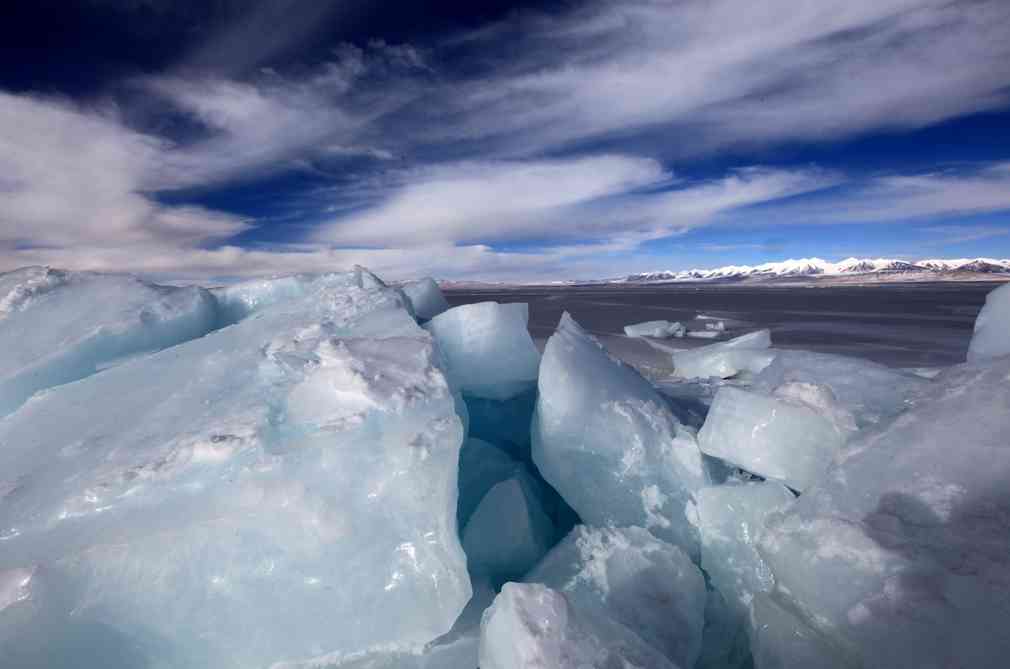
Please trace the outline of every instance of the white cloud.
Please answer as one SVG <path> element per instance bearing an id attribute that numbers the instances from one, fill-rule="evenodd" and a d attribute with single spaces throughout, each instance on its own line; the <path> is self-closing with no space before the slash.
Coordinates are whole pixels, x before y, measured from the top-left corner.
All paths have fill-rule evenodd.
<path id="1" fill-rule="evenodd" d="M 738 143 L 830 139 L 881 128 L 912 127 L 1007 104 L 1010 79 L 1010 5 L 1001 1 L 954 3 L 943 0 L 846 0 L 799 3 L 785 0 L 749 3 L 732 0 L 678 1 L 644 0 L 620 3 L 598 2 L 575 12 L 521 19 L 519 27 L 507 24 L 472 36 L 475 43 L 493 48 L 497 40 L 509 38 L 516 60 L 499 64 L 505 71 L 452 90 L 446 122 L 429 128 L 431 140 L 496 138 L 500 150 L 520 153 L 612 135 L 650 134 L 670 153 L 684 155 Z"/>
<path id="2" fill-rule="evenodd" d="M 125 129 L 114 116 L 79 109 L 67 103 L 0 93 L 0 242 L 30 246 L 55 247 L 85 244 L 123 247 L 157 244 L 198 244 L 232 236 L 245 229 L 247 224 L 237 217 L 192 206 L 168 208 L 143 193 L 143 184 L 169 146 L 162 140 Z"/>

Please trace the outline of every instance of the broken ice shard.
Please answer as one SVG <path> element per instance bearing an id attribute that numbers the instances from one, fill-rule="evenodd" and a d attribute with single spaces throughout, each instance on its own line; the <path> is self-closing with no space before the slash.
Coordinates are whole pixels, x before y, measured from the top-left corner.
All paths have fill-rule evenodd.
<path id="1" fill-rule="evenodd" d="M 1010 516 L 1010 356 L 949 369 L 931 382 L 910 408 L 883 429 L 871 432 L 846 447 L 845 456 L 783 514 L 770 514 L 758 548 L 777 580 L 776 595 L 791 603 L 822 634 L 854 654 L 860 667 L 994 667 L 1004 665 L 1010 651 L 1010 635 L 1002 633 L 1010 600 L 1010 561 L 1007 556 L 1007 532 Z"/>
<path id="2" fill-rule="evenodd" d="M 694 560 L 699 554 L 698 533 L 688 518 L 693 516 L 693 494 L 708 482 L 693 434 L 679 423 L 653 387 L 632 368 L 613 358 L 566 313 L 546 345 L 539 378 L 539 395 L 532 427 L 532 451 L 534 462 L 544 477 L 588 525 L 634 525 L 650 529 L 656 536 L 683 548 Z"/>
<path id="3" fill-rule="evenodd" d="M 40 395 L 0 423 L 1 571 L 32 570 L 28 597 L 0 611 L 4 651 L 29 666 L 88 666 L 88 661 L 66 653 L 82 630 L 139 657 L 138 662 L 166 667 L 262 667 L 334 653 L 356 653 L 380 645 L 413 649 L 448 631 L 471 593 L 456 526 L 457 464 L 463 429 L 430 337 L 416 325 L 398 291 L 381 287 L 360 271 L 321 277 L 303 298 L 277 302 L 233 326 Z"/>
<path id="4" fill-rule="evenodd" d="M 541 484 L 518 467 L 512 476 L 495 484 L 486 494 L 469 519 L 462 533 L 462 544 L 467 556 L 470 572 L 487 578 L 496 584 L 520 578 L 536 564 L 554 542 L 554 526 L 543 508 L 541 492 L 536 489 Z"/>
<path id="5" fill-rule="evenodd" d="M 437 283 L 432 278 L 425 278 L 420 280 L 406 283 L 401 287 L 410 302 L 416 317 L 421 320 L 428 320 L 450 308 Z"/>
<path id="6" fill-rule="evenodd" d="M 847 425 L 839 425 L 822 411 L 792 398 L 767 395 L 734 387 L 719 388 L 698 438 L 699 447 L 705 454 L 725 460 L 762 477 L 778 480 L 797 490 L 803 490 L 811 485 L 824 471 L 851 433 Z"/>
<path id="7" fill-rule="evenodd" d="M 528 306 L 524 303 L 499 304 L 494 302 L 484 302 L 455 307 L 431 319 L 424 326 L 434 337 L 446 364 L 450 383 L 465 394 L 479 397 L 502 400 L 515 396 L 531 388 L 536 381 L 540 356 L 527 330 Z"/>
<path id="8" fill-rule="evenodd" d="M 985 303 L 975 322 L 973 335 L 969 346 L 968 361 L 980 361 L 1010 354 L 1010 284 L 1006 284 L 992 291 L 987 295 Z"/>
<path id="9" fill-rule="evenodd" d="M 641 337 L 646 336 L 659 338 L 678 337 L 683 337 L 686 331 L 686 327 L 681 323 L 662 320 L 655 320 L 625 326 L 624 329 L 625 334 L 630 337 Z"/>
<path id="10" fill-rule="evenodd" d="M 592 611 L 623 625 L 680 667 L 693 667 L 700 651 L 706 595 L 703 575 L 682 550 L 658 539 L 642 528 L 594 528 L 578 525 L 523 580 L 543 584 L 565 594 L 571 604 L 580 611 Z"/>
<path id="11" fill-rule="evenodd" d="M 610 669 L 618 667 L 660 669 L 678 669 L 675 665 L 621 624 L 570 603 L 564 594 L 540 584 L 506 583 L 482 619 L 479 656 L 481 669 Z"/>
<path id="12" fill-rule="evenodd" d="M 159 350 L 202 335 L 214 328 L 217 318 L 214 298 L 205 290 L 194 287 L 179 288 L 154 285 L 133 277 L 81 272 L 66 272 L 43 267 L 29 267 L 0 275 L 0 417 L 13 411 L 35 392 L 86 377 L 136 354 Z"/>
<path id="13" fill-rule="evenodd" d="M 775 357 L 775 352 L 768 350 L 771 345 L 770 332 L 766 330 L 759 330 L 727 341 L 685 351 L 674 353 L 673 358 L 676 375 L 688 378 L 703 378 L 712 377 L 727 378 L 737 375 L 741 370 L 756 373 L 767 367 Z"/>

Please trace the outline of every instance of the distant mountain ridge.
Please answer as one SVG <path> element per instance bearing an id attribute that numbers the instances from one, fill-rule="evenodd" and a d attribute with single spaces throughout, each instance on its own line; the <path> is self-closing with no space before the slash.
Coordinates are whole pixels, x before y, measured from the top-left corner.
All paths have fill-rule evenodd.
<path id="1" fill-rule="evenodd" d="M 975 258 L 971 259 L 926 259 L 915 261 L 882 258 L 862 259 L 852 257 L 834 263 L 818 258 L 791 259 L 779 262 L 770 262 L 752 266 L 746 265 L 676 271 L 658 271 L 635 274 L 610 280 L 617 283 L 649 283 L 701 281 L 727 279 L 848 276 L 869 274 L 892 275 L 906 273 L 919 275 L 926 274 L 974 273 L 985 274 L 1010 274 L 1010 259 Z"/>

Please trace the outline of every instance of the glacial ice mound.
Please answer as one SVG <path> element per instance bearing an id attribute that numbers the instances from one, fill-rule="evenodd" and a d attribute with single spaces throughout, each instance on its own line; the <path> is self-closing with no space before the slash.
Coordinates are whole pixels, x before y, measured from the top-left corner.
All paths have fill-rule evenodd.
<path id="1" fill-rule="evenodd" d="M 448 631 L 472 593 L 456 526 L 457 468 L 463 427 L 433 342 L 411 317 L 399 291 L 381 287 L 360 271 L 318 277 L 304 297 L 267 306 L 235 325 L 37 396 L 0 423 L 0 573 L 30 574 L 20 600 L 0 610 L 0 647 L 16 666 L 106 666 L 101 660 L 70 652 L 83 634 L 94 638 L 88 653 L 112 644 L 160 667 L 261 667 L 378 647 L 415 648 Z"/>
<path id="2" fill-rule="evenodd" d="M 625 627 L 604 616 L 594 615 L 592 611 L 578 608 L 564 594 L 540 584 L 506 583 L 490 608 L 485 611 L 481 626 L 479 657 L 481 669 L 612 669 L 620 667 L 630 669 L 677 669 L 677 665 L 668 660 Z"/>
<path id="3" fill-rule="evenodd" d="M 770 515 L 758 548 L 775 575 L 775 598 L 787 604 L 853 667 L 1000 667 L 1010 653 L 1010 636 L 1000 633 L 1010 609 L 1010 556 L 1007 550 L 1007 529 L 1010 525 L 1010 356 L 951 368 L 930 382 L 911 407 L 882 429 L 870 432 L 847 447 L 843 458 L 783 513 Z M 764 639 L 765 651 L 778 637 L 771 635 Z M 756 625 L 764 624 L 760 611 L 756 611 Z"/>
<path id="4" fill-rule="evenodd" d="M 424 326 L 433 336 L 444 358 L 450 382 L 465 394 L 492 399 L 503 400 L 519 395 L 536 384 L 540 355 L 528 332 L 528 305 L 521 303 L 498 304 L 492 301 L 455 307 L 432 318 Z"/>
<path id="5" fill-rule="evenodd" d="M 206 290 L 194 287 L 180 288 L 156 285 L 134 277 L 63 271 L 42 267 L 30 267 L 0 275 L 0 416 L 10 413 L 36 392 L 83 378 L 135 355 L 159 350 L 203 335 L 215 327 L 217 316 L 215 300 Z"/>
<path id="6" fill-rule="evenodd" d="M 625 326 L 624 329 L 626 336 L 633 337 L 641 337 L 646 336 L 658 338 L 683 337 L 686 332 L 686 328 L 681 322 L 673 322 L 662 320 L 655 320 Z"/>
<path id="7" fill-rule="evenodd" d="M 975 322 L 974 333 L 969 345 L 968 356 L 968 362 L 979 362 L 1001 356 L 1010 355 L 1010 284 L 1006 284 L 988 293 L 985 303 Z"/>
<path id="8" fill-rule="evenodd" d="M 708 482 L 694 435 L 680 424 L 650 383 L 632 368 L 613 358 L 566 313 L 546 345 L 539 375 L 539 394 L 532 426 L 532 457 L 539 471 L 579 515 L 584 523 L 596 526 L 637 526 L 650 529 L 656 536 L 684 549 L 695 560 L 699 554 L 698 531 L 689 520 L 694 514 L 694 493 Z"/>
<path id="9" fill-rule="evenodd" d="M 578 525 L 523 580 L 544 585 L 564 594 L 575 608 L 608 618 L 622 625 L 680 667 L 693 667 L 701 649 L 706 594 L 703 574 L 679 548 L 657 539 L 643 528 L 594 528 Z"/>

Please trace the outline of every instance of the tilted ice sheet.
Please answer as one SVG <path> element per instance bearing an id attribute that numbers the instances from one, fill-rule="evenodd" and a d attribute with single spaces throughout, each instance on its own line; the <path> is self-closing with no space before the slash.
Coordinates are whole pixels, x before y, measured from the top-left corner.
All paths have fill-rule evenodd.
<path id="1" fill-rule="evenodd" d="M 766 330 L 758 330 L 727 341 L 672 354 L 676 375 L 688 378 L 705 378 L 710 377 L 729 378 L 743 371 L 757 373 L 769 365 L 775 356 L 775 352 L 768 350 L 771 345 L 770 332 Z"/>
<path id="2" fill-rule="evenodd" d="M 66 654 L 76 667 L 90 667 L 87 655 L 65 653 L 83 628 L 100 644 L 127 648 L 161 667 L 262 667 L 337 652 L 354 652 L 385 644 L 419 646 L 448 631 L 471 593 L 456 529 L 456 473 L 463 430 L 431 340 L 404 308 L 402 294 L 376 286 L 359 272 L 322 277 L 307 297 L 260 310 L 236 325 L 38 396 L 0 424 L 0 571 L 31 570 L 30 596 L 0 611 L 0 655 L 55 668 Z"/>
<path id="3" fill-rule="evenodd" d="M 624 327 L 625 334 L 630 337 L 639 337 L 646 336 L 659 338 L 678 337 L 683 337 L 686 331 L 686 327 L 681 322 L 673 322 L 662 320 L 657 320 L 628 325 Z"/>
<path id="4" fill-rule="evenodd" d="M 430 278 L 425 278 L 420 280 L 406 283 L 401 287 L 410 302 L 416 317 L 422 320 L 428 320 L 449 309 L 449 305 L 436 282 Z"/>
<path id="5" fill-rule="evenodd" d="M 624 626 L 570 602 L 564 594 L 540 584 L 507 583 L 484 615 L 481 626 L 480 651 L 480 669 L 671 669 L 677 667 Z"/>
<path id="6" fill-rule="evenodd" d="M 843 459 L 784 513 L 771 515 L 758 548 L 775 575 L 778 594 L 792 602 L 812 624 L 865 667 L 1002 667 L 1010 653 L 1010 636 L 1005 633 L 1010 610 L 1010 553 L 1007 549 L 1010 504 L 1010 356 L 981 363 L 958 366 L 935 378 L 910 409 L 882 430 L 870 433 L 847 447 Z"/>
<path id="7" fill-rule="evenodd" d="M 837 424 L 822 412 L 804 403 L 727 386 L 719 388 L 698 438 L 699 449 L 706 454 L 725 460 L 762 477 L 778 480 L 797 490 L 804 490 L 821 476 L 851 433 L 845 426 Z"/>
<path id="8" fill-rule="evenodd" d="M 679 666 L 693 667 L 700 651 L 706 595 L 703 575 L 682 550 L 658 539 L 642 528 L 594 528 L 577 525 L 524 580 L 542 584 L 565 594 L 574 608 L 594 612 L 623 625 Z"/>
<path id="9" fill-rule="evenodd" d="M 847 657 L 843 649 L 833 645 L 831 641 L 805 623 L 774 596 L 767 593 L 758 593 L 750 605 L 750 647 L 756 669 L 794 669 L 801 667 L 824 669 L 856 669 L 861 666 L 855 658 Z"/>
<path id="10" fill-rule="evenodd" d="M 566 313 L 546 345 L 539 378 L 539 396 L 532 427 L 532 451 L 534 462 L 544 477 L 588 525 L 634 525 L 650 529 L 656 536 L 683 548 L 694 560 L 699 556 L 698 531 L 688 519 L 694 515 L 693 493 L 708 482 L 693 434 L 679 423 L 654 388 L 633 369 L 610 356 L 596 340 L 589 335 Z"/>
<path id="11" fill-rule="evenodd" d="M 1001 356 L 1010 355 L 1010 284 L 1006 284 L 994 290 L 987 295 L 985 303 L 975 322 L 973 335 L 969 345 L 968 355 L 968 361 L 981 361 Z"/>
<path id="12" fill-rule="evenodd" d="M 910 401 L 928 382 L 917 375 L 889 368 L 867 360 L 845 356 L 804 351 L 784 350 L 777 352 L 774 360 L 754 378 L 754 388 L 770 392 L 785 383 L 796 382 L 817 384 L 829 388 L 840 406 L 852 413 L 860 427 L 870 426 L 890 418 L 904 410 Z"/>
<path id="13" fill-rule="evenodd" d="M 528 316 L 528 305 L 524 303 L 507 303 L 483 302 L 455 307 L 435 317 L 425 324 L 424 328 L 431 332 L 445 361 L 450 382 L 465 394 L 486 398 L 504 400 L 528 390 L 536 383 L 540 355 L 527 330 Z"/>
<path id="14" fill-rule="evenodd" d="M 751 601 L 757 593 L 770 590 L 774 583 L 771 571 L 758 554 L 756 543 L 764 527 L 764 520 L 769 512 L 788 506 L 796 497 L 780 483 L 768 482 L 734 482 L 702 489 L 698 495 L 698 515 L 702 544 L 702 565 L 712 582 L 722 593 L 741 620 L 745 619 Z"/>
<path id="15" fill-rule="evenodd" d="M 133 277 L 56 270 L 44 267 L 30 267 L 0 275 L 0 417 L 13 411 L 35 392 L 85 377 L 136 354 L 159 350 L 203 335 L 215 326 L 217 316 L 214 298 L 205 290 L 194 287 L 180 288 L 155 285 Z"/>

